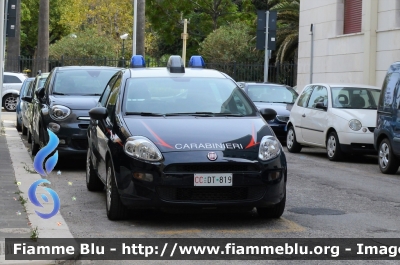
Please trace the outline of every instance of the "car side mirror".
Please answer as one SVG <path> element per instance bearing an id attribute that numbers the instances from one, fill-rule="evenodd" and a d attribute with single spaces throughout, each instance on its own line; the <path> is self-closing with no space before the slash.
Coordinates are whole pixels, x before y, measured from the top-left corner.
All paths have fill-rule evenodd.
<path id="1" fill-rule="evenodd" d="M 32 102 L 32 97 L 24 96 L 26 97 L 22 97 L 22 100 L 30 103 Z"/>
<path id="2" fill-rule="evenodd" d="M 89 115 L 91 119 L 98 120 L 104 120 L 108 116 L 108 112 L 106 108 L 104 107 L 94 107 L 96 108 L 92 108 L 89 112 Z"/>
<path id="3" fill-rule="evenodd" d="M 37 91 L 35 91 L 36 96 L 40 99 L 44 97 L 44 93 L 45 93 L 44 87 L 40 87 Z"/>
<path id="4" fill-rule="evenodd" d="M 263 118 L 268 121 L 268 120 L 272 120 L 276 118 L 277 113 L 274 109 L 266 108 L 265 109 L 261 109 L 260 112 Z"/>
<path id="5" fill-rule="evenodd" d="M 318 109 L 320 109 L 327 110 L 327 106 L 325 106 L 324 102 L 317 102 L 315 107 Z"/>

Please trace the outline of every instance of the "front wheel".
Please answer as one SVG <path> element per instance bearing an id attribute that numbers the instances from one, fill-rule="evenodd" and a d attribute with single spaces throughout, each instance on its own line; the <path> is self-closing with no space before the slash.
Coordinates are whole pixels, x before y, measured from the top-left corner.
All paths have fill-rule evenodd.
<path id="1" fill-rule="evenodd" d="M 382 173 L 387 174 L 394 174 L 398 171 L 399 165 L 400 163 L 398 158 L 393 154 L 393 150 L 391 146 L 390 141 L 386 138 L 382 140 L 379 146 L 379 167 Z"/>
<path id="2" fill-rule="evenodd" d="M 40 145 L 36 143 L 34 135 L 31 134 L 31 150 L 32 156 L 35 156 L 38 152 L 40 149 Z"/>
<path id="3" fill-rule="evenodd" d="M 86 168 L 86 181 L 87 189 L 90 191 L 101 191 L 104 189 L 104 185 L 102 181 L 99 178 L 94 170 L 93 165 L 91 158 L 91 150 L 89 147 L 87 151 Z"/>
<path id="4" fill-rule="evenodd" d="M 290 153 L 298 153 L 301 151 L 302 147 L 297 141 L 295 131 L 293 126 L 290 126 L 288 130 L 287 136 L 286 143 L 287 148 Z"/>
<path id="5" fill-rule="evenodd" d="M 128 214 L 128 210 L 125 205 L 122 204 L 116 183 L 113 167 L 111 161 L 107 161 L 106 183 L 106 197 L 107 195 L 106 201 L 107 217 L 111 220 L 119 220 L 124 219 L 126 218 Z"/>
<path id="6" fill-rule="evenodd" d="M 339 161 L 342 159 L 343 155 L 343 153 L 340 147 L 340 144 L 339 139 L 336 132 L 331 132 L 328 137 L 327 142 L 327 155 L 330 161 Z"/>
<path id="7" fill-rule="evenodd" d="M 267 218 L 276 218 L 276 219 L 281 217 L 283 213 L 285 208 L 286 198 L 286 191 L 282 201 L 270 208 L 258 207 L 257 208 L 257 212 L 260 217 Z"/>
<path id="8" fill-rule="evenodd" d="M 9 112 L 14 112 L 16 111 L 17 101 L 17 97 L 16 97 L 12 95 L 6 95 L 4 98 L 3 105 L 4 109 Z"/>

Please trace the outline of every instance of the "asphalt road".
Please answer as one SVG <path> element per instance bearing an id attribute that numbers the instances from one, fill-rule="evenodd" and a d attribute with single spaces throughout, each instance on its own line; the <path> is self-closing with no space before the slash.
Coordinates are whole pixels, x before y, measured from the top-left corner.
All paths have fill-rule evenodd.
<path id="1" fill-rule="evenodd" d="M 59 163 L 49 178 L 52 188 L 58 193 L 61 203 L 61 212 L 74 236 L 81 238 L 181 238 L 215 238 L 222 237 L 243 238 L 247 237 L 262 238 L 309 238 L 314 237 L 333 238 L 337 237 L 360 238 L 382 237 L 400 238 L 400 171 L 392 176 L 380 174 L 376 156 L 353 156 L 342 162 L 329 162 L 324 149 L 304 148 L 300 154 L 292 154 L 286 151 L 288 167 L 287 204 L 282 218 L 277 220 L 265 220 L 258 217 L 255 211 L 249 212 L 209 213 L 199 212 L 189 213 L 185 212 L 167 213 L 152 211 L 134 211 L 130 220 L 114 222 L 107 220 L 105 206 L 105 192 L 88 192 L 85 185 L 85 161 L 60 159 Z M 108 263 L 84 261 L 83 264 L 110 264 Z M 263 261 L 259 264 L 276 263 L 273 261 Z M 355 264 L 355 262 L 346 261 L 342 264 Z M 26 137 L 21 135 L 23 141 L 27 144 Z M 212 264 L 224 263 L 213 261 Z M 322 262 L 311 262 L 318 265 Z M 57 175 L 57 171 L 61 171 L 61 175 Z M 171 260 L 170 264 L 177 264 Z"/>

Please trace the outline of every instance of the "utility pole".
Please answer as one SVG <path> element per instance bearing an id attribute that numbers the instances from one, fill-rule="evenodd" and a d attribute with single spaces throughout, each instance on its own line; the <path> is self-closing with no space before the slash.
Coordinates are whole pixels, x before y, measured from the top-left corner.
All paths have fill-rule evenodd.
<path id="1" fill-rule="evenodd" d="M 4 70 L 4 46 L 4 42 L 0 41 L 0 78 L 0 86 L 1 90 L 3 86 Z M 5 39 L 4 23 L 5 17 L 5 12 L 4 7 L 5 9 L 4 3 L 2 0 L 0 4 L 0 36 Z M 3 119 L 1 119 L 2 105 L 2 99 L 0 99 L 0 125 L 2 120 Z"/>
<path id="2" fill-rule="evenodd" d="M 312 23 L 310 27 L 311 43 L 310 60 L 310 81 L 308 82 L 312 83 L 313 73 L 313 53 L 314 37 L 313 39 L 314 35 L 314 28 Z"/>
<path id="3" fill-rule="evenodd" d="M 137 26 L 137 0 L 133 0 L 133 19 L 134 17 L 133 26 L 133 39 L 132 52 L 132 56 L 135 55 L 136 55 L 136 44 Z"/>
<path id="4" fill-rule="evenodd" d="M 181 37 L 183 40 L 183 45 L 182 54 L 182 58 L 184 66 L 185 68 L 186 60 L 186 46 L 187 40 L 189 36 L 187 32 L 187 28 L 188 20 L 186 19 L 183 20 L 184 28 L 182 35 L 181 33 Z M 181 21 L 182 23 L 182 20 Z"/>
<path id="5" fill-rule="evenodd" d="M 139 55 L 145 56 L 145 23 L 145 0 L 136 0 L 137 2 L 137 21 L 136 46 L 137 44 L 136 49 L 137 49 L 136 54 Z"/>
<path id="6" fill-rule="evenodd" d="M 269 59 L 268 40 L 268 36 L 269 32 L 268 33 L 269 26 L 268 28 L 269 22 L 269 11 L 266 11 L 266 18 L 265 35 L 265 51 L 264 68 L 264 82 L 268 82 L 268 77 Z"/>

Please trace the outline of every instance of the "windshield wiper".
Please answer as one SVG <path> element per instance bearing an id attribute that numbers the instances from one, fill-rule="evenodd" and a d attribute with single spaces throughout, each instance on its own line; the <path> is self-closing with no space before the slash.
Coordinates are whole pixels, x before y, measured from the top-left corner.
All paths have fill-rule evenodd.
<path id="1" fill-rule="evenodd" d="M 190 112 L 186 113 L 166 113 L 165 116 L 199 116 L 210 117 L 215 115 L 215 113 L 209 112 Z"/>
<path id="2" fill-rule="evenodd" d="M 164 114 L 159 113 L 143 112 L 126 112 L 126 115 L 134 115 L 149 116 L 164 116 Z"/>
<path id="3" fill-rule="evenodd" d="M 277 102 L 279 101 L 275 102 L 275 101 L 271 103 L 283 103 L 288 104 L 292 104 L 295 102 L 285 102 L 281 101 L 283 102 Z"/>
<path id="4" fill-rule="evenodd" d="M 91 94 L 82 94 L 82 96 L 100 96 L 103 94 L 98 93 L 95 93 Z"/>
<path id="5" fill-rule="evenodd" d="M 51 93 L 54 95 L 66 95 L 64 93 L 56 92 Z"/>
<path id="6" fill-rule="evenodd" d="M 241 117 L 245 116 L 243 114 L 227 113 L 215 113 L 215 116 L 228 116 L 237 117 Z"/>

